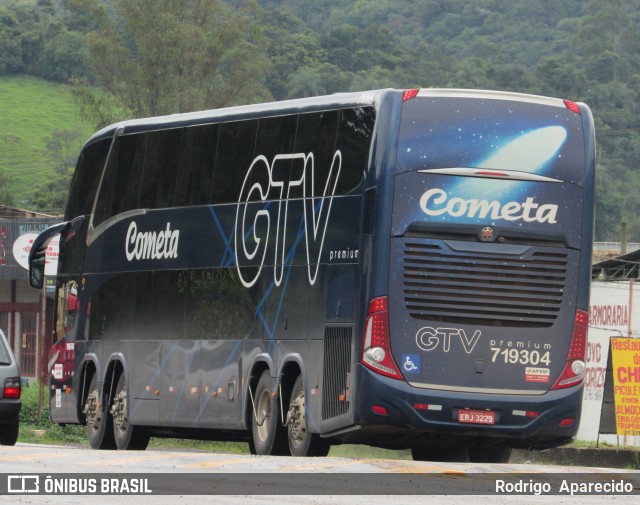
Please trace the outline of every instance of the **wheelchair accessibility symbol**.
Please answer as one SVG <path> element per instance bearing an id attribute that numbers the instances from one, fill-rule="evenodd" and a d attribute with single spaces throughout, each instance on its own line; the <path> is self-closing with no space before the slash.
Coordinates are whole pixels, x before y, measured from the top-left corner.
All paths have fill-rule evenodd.
<path id="1" fill-rule="evenodd" d="M 420 373 L 420 355 L 412 354 L 406 354 L 402 356 L 402 368 L 405 373 Z"/>

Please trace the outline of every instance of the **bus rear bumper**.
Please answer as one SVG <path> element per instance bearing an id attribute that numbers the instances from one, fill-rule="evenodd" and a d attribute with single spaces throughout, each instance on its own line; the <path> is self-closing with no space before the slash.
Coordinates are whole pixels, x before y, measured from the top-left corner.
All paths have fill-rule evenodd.
<path id="1" fill-rule="evenodd" d="M 380 435 L 389 435 L 397 448 L 401 448 L 458 443 L 463 445 L 491 439 L 515 447 L 541 449 L 561 445 L 570 441 L 576 434 L 579 426 L 582 398 L 582 386 L 549 392 L 542 395 L 521 395 L 456 392 L 416 388 L 405 382 L 381 376 L 370 371 L 361 365 L 356 365 L 358 387 L 354 415 L 355 423 L 364 427 L 353 435 L 362 442 L 385 446 L 380 441 Z M 459 411 L 466 409 L 490 414 L 482 420 L 491 424 L 472 423 L 459 421 Z"/>

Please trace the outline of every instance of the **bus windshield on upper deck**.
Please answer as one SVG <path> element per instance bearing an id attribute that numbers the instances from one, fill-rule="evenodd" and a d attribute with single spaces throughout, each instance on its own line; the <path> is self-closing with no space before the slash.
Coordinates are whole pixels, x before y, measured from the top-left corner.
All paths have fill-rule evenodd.
<path id="1" fill-rule="evenodd" d="M 404 171 L 452 168 L 475 168 L 505 171 L 516 177 L 513 172 L 523 172 L 566 182 L 578 183 L 585 174 L 585 150 L 581 116 L 567 108 L 562 100 L 549 100 L 542 102 L 528 102 L 489 98 L 484 99 L 452 97 L 419 97 L 404 105 L 398 147 L 398 161 L 400 169 Z"/>

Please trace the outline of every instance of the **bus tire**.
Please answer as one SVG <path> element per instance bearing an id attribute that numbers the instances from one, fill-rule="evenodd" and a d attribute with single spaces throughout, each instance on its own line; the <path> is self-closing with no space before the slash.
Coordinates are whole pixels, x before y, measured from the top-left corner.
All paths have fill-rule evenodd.
<path id="1" fill-rule="evenodd" d="M 150 437 L 148 433 L 144 428 L 130 424 L 128 419 L 127 400 L 127 393 L 124 373 L 120 373 L 111 410 L 111 416 L 113 420 L 113 430 L 116 447 L 120 450 L 145 450 L 149 443 Z"/>
<path id="2" fill-rule="evenodd" d="M 278 403 L 278 399 L 272 395 L 271 378 L 269 370 L 265 370 L 261 375 L 255 390 L 253 410 L 251 414 L 252 438 L 250 445 L 251 453 L 258 455 L 284 455 L 288 453 L 287 448 L 287 435 L 286 431 L 280 422 Z"/>
<path id="3" fill-rule="evenodd" d="M 323 457 L 327 455 L 330 449 L 330 442 L 316 434 L 311 433 L 307 428 L 306 419 L 306 404 L 304 390 L 303 380 L 300 374 L 295 382 L 291 393 L 289 407 L 286 420 L 289 449 L 292 456 L 310 456 Z"/>
<path id="4" fill-rule="evenodd" d="M 115 441 L 114 439 L 112 425 L 108 408 L 108 396 L 104 394 L 100 397 L 97 374 L 98 373 L 94 373 L 89 386 L 87 397 L 84 404 L 83 411 L 86 421 L 85 430 L 91 449 L 115 449 Z"/>

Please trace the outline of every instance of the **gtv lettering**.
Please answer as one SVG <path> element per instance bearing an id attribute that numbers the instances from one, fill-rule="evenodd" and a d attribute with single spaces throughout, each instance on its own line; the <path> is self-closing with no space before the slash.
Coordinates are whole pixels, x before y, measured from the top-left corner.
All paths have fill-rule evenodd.
<path id="1" fill-rule="evenodd" d="M 416 343 L 419 348 L 427 352 L 435 350 L 441 345 L 443 351 L 447 353 L 450 351 L 452 338 L 459 338 L 466 353 L 470 354 L 475 347 L 481 336 L 481 331 L 477 330 L 470 336 L 467 335 L 464 329 L 450 328 L 441 328 L 423 327 L 416 333 Z"/>
<path id="2" fill-rule="evenodd" d="M 425 191 L 420 199 L 420 206 L 424 213 L 430 216 L 439 216 L 446 214 L 452 217 L 466 217 L 471 218 L 513 221 L 521 220 L 529 222 L 549 223 L 553 224 L 557 222 L 557 216 L 558 206 L 553 204 L 536 204 L 533 197 L 527 197 L 525 201 L 521 203 L 513 201 L 502 204 L 496 200 L 490 201 L 486 200 L 470 199 L 466 200 L 458 197 L 450 198 L 444 190 L 436 188 Z"/>
<path id="3" fill-rule="evenodd" d="M 276 286 L 280 285 L 284 276 L 285 253 L 289 204 L 292 193 L 299 193 L 302 189 L 304 216 L 304 236 L 306 251 L 309 284 L 313 285 L 316 280 L 331 208 L 341 168 L 342 160 L 341 152 L 336 150 L 321 195 L 316 195 L 314 157 L 313 153 L 298 153 L 277 155 L 270 161 L 263 155 L 257 156 L 249 167 L 240 192 L 236 214 L 234 244 L 236 265 L 240 280 L 245 287 L 252 287 L 259 277 L 267 259 L 268 243 L 272 225 L 276 227 L 274 250 L 274 281 Z M 255 205 L 269 198 L 273 200 L 271 206 Z M 244 266 L 258 267 L 252 275 L 248 275 Z"/>

